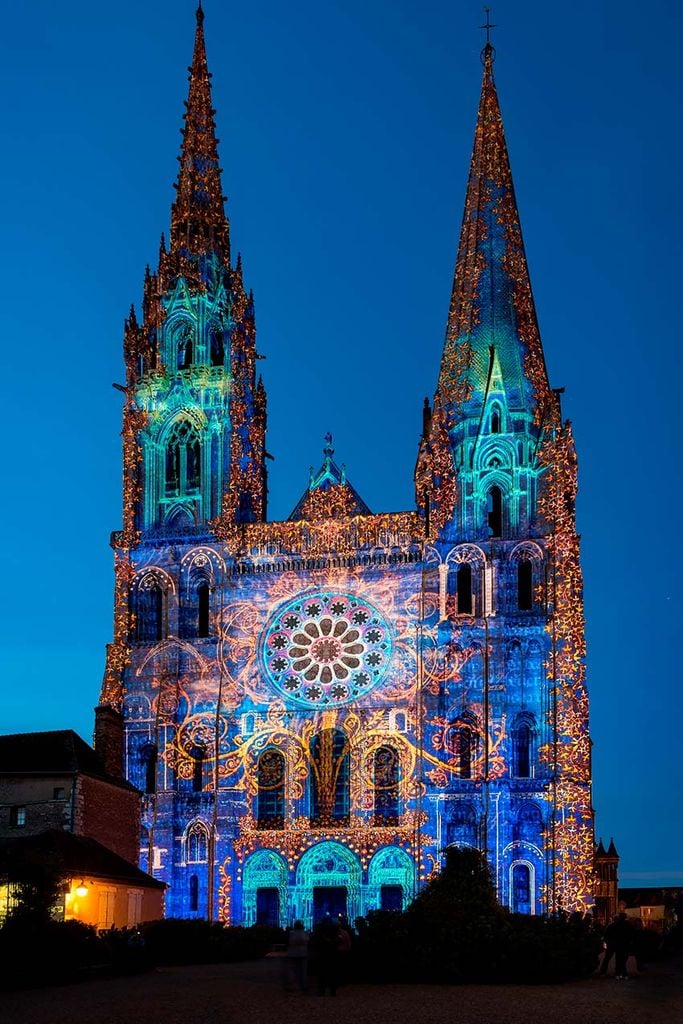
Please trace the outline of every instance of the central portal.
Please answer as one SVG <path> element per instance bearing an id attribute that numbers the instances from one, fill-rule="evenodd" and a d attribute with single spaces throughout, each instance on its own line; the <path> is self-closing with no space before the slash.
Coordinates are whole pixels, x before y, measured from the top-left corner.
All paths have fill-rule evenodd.
<path id="1" fill-rule="evenodd" d="M 314 924 L 320 922 L 328 913 L 334 920 L 339 916 L 347 917 L 347 887 L 339 887 L 325 886 L 313 888 L 313 912 Z"/>

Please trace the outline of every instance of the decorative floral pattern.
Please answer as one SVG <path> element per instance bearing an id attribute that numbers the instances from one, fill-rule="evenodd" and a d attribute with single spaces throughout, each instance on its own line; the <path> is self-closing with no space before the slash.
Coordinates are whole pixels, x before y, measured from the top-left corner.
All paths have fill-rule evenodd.
<path id="1" fill-rule="evenodd" d="M 290 700 L 316 707 L 339 706 L 365 695 L 383 678 L 388 668 L 392 647 L 390 629 L 378 610 L 367 602 L 353 596 L 336 593 L 315 593 L 296 598 L 280 608 L 271 619 L 262 638 L 261 653 L 266 673 L 277 690 Z"/>

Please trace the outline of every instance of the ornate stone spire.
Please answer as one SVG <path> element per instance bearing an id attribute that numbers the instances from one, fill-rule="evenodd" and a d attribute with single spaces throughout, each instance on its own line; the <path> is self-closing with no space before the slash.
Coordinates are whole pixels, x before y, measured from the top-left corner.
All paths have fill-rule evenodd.
<path id="1" fill-rule="evenodd" d="M 203 25 L 204 13 L 200 3 L 196 13 L 196 31 L 192 64 L 189 70 L 189 93 L 184 117 L 183 140 L 179 159 L 180 169 L 175 187 L 177 194 L 172 208 L 170 250 L 171 254 L 192 257 L 214 252 L 229 266 L 229 226 L 224 207 L 214 116 L 211 100 L 210 74 L 207 65 Z"/>
<path id="2" fill-rule="evenodd" d="M 475 413 L 487 384 L 494 349 L 511 405 L 539 412 L 550 394 L 525 253 L 501 115 L 493 74 L 494 49 L 488 41 L 482 53 L 484 72 L 463 218 L 438 389 L 443 408 L 452 418 Z"/>

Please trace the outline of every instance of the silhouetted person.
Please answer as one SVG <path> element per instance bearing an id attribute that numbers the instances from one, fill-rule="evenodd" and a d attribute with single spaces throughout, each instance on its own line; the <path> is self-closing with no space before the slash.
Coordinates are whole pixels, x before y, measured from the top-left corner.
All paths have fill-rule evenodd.
<path id="1" fill-rule="evenodd" d="M 329 995 L 335 995 L 338 982 L 339 958 L 339 927 L 328 914 L 324 920 L 317 925 L 314 931 L 312 943 L 314 950 L 319 995 L 323 996 L 329 991 Z"/>
<path id="2" fill-rule="evenodd" d="M 624 913 L 617 914 L 611 924 L 606 927 L 604 935 L 606 947 L 599 973 L 605 975 L 612 957 L 615 956 L 615 976 L 617 980 L 625 980 L 629 977 L 626 972 L 626 963 L 632 942 L 632 930 Z"/>

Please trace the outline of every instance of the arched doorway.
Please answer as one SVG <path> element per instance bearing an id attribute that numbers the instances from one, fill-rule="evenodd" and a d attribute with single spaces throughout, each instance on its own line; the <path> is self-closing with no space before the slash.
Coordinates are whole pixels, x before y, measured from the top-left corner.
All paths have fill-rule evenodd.
<path id="1" fill-rule="evenodd" d="M 390 846 L 377 851 L 370 862 L 368 873 L 368 894 L 366 911 L 375 909 L 392 910 L 403 910 L 413 897 L 415 886 L 415 871 L 413 862 L 408 854 L 400 847 Z"/>
<path id="2" fill-rule="evenodd" d="M 243 906 L 242 919 L 245 926 L 260 924 L 275 926 L 284 926 L 287 922 L 286 905 L 287 883 L 287 866 L 280 855 L 271 850 L 262 850 L 250 855 L 245 864 L 243 874 Z"/>
<path id="3" fill-rule="evenodd" d="M 311 928 L 328 913 L 332 916 L 342 915 L 352 920 L 361 913 L 360 898 L 361 866 L 356 855 L 339 843 L 332 841 L 325 841 L 309 849 L 302 857 L 297 868 L 296 879 L 297 892 L 295 897 L 299 917 Z"/>

